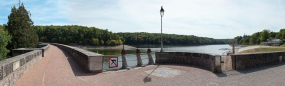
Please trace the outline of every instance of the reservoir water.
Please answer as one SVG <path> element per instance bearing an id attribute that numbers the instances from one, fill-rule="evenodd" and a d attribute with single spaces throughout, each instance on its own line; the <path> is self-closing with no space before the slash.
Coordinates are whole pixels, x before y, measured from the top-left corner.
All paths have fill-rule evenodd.
<path id="1" fill-rule="evenodd" d="M 227 49 L 232 49 L 232 47 L 230 45 L 226 44 L 222 44 L 220 45 L 209 45 L 191 46 L 164 46 L 163 50 L 166 51 L 184 52 L 191 52 L 206 53 L 220 55 L 226 55 L 226 52 L 230 51 Z M 105 71 L 106 70 L 120 69 L 122 65 L 122 61 L 120 53 L 121 53 L 121 50 L 105 50 L 96 49 L 92 50 L 89 51 L 91 51 L 105 55 L 103 67 Z M 135 50 L 137 49 L 126 49 L 126 57 L 128 65 L 129 66 L 133 67 L 136 66 L 137 62 L 137 57 L 136 59 Z M 140 45 L 138 46 L 141 52 L 142 61 L 145 66 L 148 62 L 148 57 L 146 53 L 148 48 L 148 46 L 146 45 Z M 108 68 L 108 58 L 111 57 L 115 57 L 113 56 L 118 57 L 119 61 L 119 67 L 117 68 Z M 155 56 L 154 52 L 159 52 L 161 48 L 159 47 L 161 46 L 150 46 L 150 48 L 152 51 L 152 56 L 154 59 L 155 61 Z"/>

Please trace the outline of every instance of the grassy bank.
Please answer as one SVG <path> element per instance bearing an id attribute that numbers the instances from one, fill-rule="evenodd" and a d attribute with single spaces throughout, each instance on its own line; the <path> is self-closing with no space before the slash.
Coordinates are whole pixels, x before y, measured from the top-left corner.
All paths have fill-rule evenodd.
<path id="1" fill-rule="evenodd" d="M 285 47 L 271 47 L 269 48 L 258 48 L 247 50 L 240 52 L 241 53 L 251 53 L 264 52 L 270 52 L 281 51 L 285 51 Z"/>

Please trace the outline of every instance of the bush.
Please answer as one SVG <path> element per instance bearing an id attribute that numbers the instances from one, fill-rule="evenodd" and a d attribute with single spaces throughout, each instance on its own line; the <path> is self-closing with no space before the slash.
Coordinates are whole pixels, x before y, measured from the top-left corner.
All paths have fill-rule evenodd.
<path id="1" fill-rule="evenodd" d="M 1 31 L 0 29 L 0 60 L 2 60 L 6 58 L 7 54 L 8 52 L 9 54 L 9 50 L 7 49 L 6 48 L 6 47 L 10 41 L 11 40 L 11 36 L 7 34 L 9 33 L 5 31 Z"/>
<path id="2" fill-rule="evenodd" d="M 99 41 L 100 40 L 96 38 L 92 38 L 92 45 L 96 45 L 96 46 L 100 44 Z"/>
<path id="3" fill-rule="evenodd" d="M 104 41 L 102 39 L 100 42 L 101 45 L 104 45 Z"/>
<path id="4" fill-rule="evenodd" d="M 56 43 L 57 42 L 57 38 L 52 38 L 52 42 Z"/>
<path id="5" fill-rule="evenodd" d="M 116 45 L 117 44 L 116 40 L 111 40 L 110 43 L 110 45 Z"/>

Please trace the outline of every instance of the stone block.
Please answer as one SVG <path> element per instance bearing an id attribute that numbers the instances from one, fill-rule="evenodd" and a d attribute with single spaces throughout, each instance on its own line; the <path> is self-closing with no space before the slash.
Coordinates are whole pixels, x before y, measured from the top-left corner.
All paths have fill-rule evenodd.
<path id="1" fill-rule="evenodd" d="M 20 67 L 20 61 L 15 61 L 13 64 L 13 71 L 14 71 Z"/>
<path id="2" fill-rule="evenodd" d="M 92 71 L 97 71 L 102 72 L 103 70 L 103 62 L 104 60 L 103 56 L 99 56 L 95 57 L 89 57 L 89 70 Z"/>
<path id="3" fill-rule="evenodd" d="M 0 65 L 0 80 L 2 80 L 4 76 L 3 75 L 3 67 L 4 66 Z"/>

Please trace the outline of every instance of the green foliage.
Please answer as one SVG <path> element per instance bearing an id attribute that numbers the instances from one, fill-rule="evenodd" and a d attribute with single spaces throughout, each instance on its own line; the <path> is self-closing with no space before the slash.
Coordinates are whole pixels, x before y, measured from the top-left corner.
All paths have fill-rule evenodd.
<path id="1" fill-rule="evenodd" d="M 281 40 L 285 38 L 285 29 L 282 29 L 278 32 L 271 32 L 270 30 L 266 30 L 266 29 L 260 32 L 257 32 L 251 35 L 238 36 L 233 39 L 237 39 L 239 43 L 239 44 L 250 45 L 260 44 L 262 42 L 266 42 L 268 38 L 269 39 L 272 38 L 281 39 Z"/>
<path id="2" fill-rule="evenodd" d="M 54 26 L 50 25 L 52 26 L 35 26 L 35 29 L 40 38 L 41 41 L 44 42 L 51 42 L 68 44 L 69 43 L 76 43 L 84 45 L 119 45 L 120 43 L 120 39 L 121 37 L 107 30 L 103 30 L 98 28 L 92 27 L 87 27 L 74 25 L 70 26 Z M 111 40 L 119 41 L 119 43 L 111 44 Z M 104 43 L 108 41 L 110 42 L 108 43 Z"/>
<path id="3" fill-rule="evenodd" d="M 162 34 L 163 38 L 163 44 L 168 45 L 199 45 L 216 44 L 227 44 L 229 39 L 216 39 L 204 37 L 199 37 L 191 35 L 185 35 L 167 34 Z M 138 43 L 139 44 L 145 44 L 160 45 L 160 39 L 161 41 L 160 35 L 161 37 L 160 33 L 148 33 L 143 32 L 139 33 L 117 33 L 117 35 L 124 36 L 124 38 L 123 40 L 125 44 L 134 45 Z M 137 34 L 138 36 L 138 41 L 137 38 Z"/>
<path id="4" fill-rule="evenodd" d="M 23 4 L 17 8 L 14 6 L 11 10 L 11 12 L 9 16 L 8 17 L 9 21 L 8 19 L 7 26 L 5 28 L 9 33 L 12 37 L 11 41 L 8 46 L 8 47 L 10 50 L 18 48 L 33 48 L 38 46 L 38 40 L 39 40 L 38 36 L 33 28 L 33 22 L 30 18 L 31 14 L 26 10 Z"/>
<path id="5" fill-rule="evenodd" d="M 110 45 L 116 45 L 117 44 L 116 40 L 111 40 L 110 43 Z"/>
<path id="6" fill-rule="evenodd" d="M 40 40 L 44 42 L 48 42 L 67 43 L 76 43 L 84 45 L 120 45 L 124 43 L 127 44 L 133 45 L 137 43 L 141 44 L 145 44 L 160 45 L 160 33 L 144 33 L 146 32 L 139 33 L 114 33 L 110 32 L 107 30 L 103 30 L 98 28 L 92 27 L 87 27 L 74 25 L 68 26 L 54 26 L 50 25 L 52 26 L 35 26 L 35 29 L 37 33 L 41 39 Z M 167 34 L 163 34 L 163 43 L 167 45 L 196 45 L 217 44 L 223 44 L 228 43 L 228 39 L 216 39 L 204 37 L 199 37 L 191 35 L 183 35 Z M 138 41 L 137 40 L 136 35 L 139 34 Z"/>
<path id="7" fill-rule="evenodd" d="M 260 37 L 260 41 L 263 42 L 267 41 L 267 38 L 268 40 L 270 33 L 269 35 L 269 30 L 263 30 L 261 33 Z"/>
<path id="8" fill-rule="evenodd" d="M 249 42 L 250 45 L 259 44 L 260 42 L 259 35 L 260 37 L 260 32 L 256 32 L 258 33 L 253 33 L 255 34 L 251 35 Z"/>
<path id="9" fill-rule="evenodd" d="M 92 44 L 97 46 L 98 45 L 100 44 L 99 39 L 95 38 L 92 38 Z"/>
<path id="10" fill-rule="evenodd" d="M 52 38 L 52 42 L 57 42 L 57 38 Z"/>
<path id="11" fill-rule="evenodd" d="M 101 45 L 104 45 L 104 41 L 102 39 L 100 42 Z"/>
<path id="12" fill-rule="evenodd" d="M 7 34 L 9 33 L 7 32 L 2 29 L 2 31 L 0 28 L 0 60 L 2 60 L 6 58 L 7 54 L 8 52 L 9 54 L 9 50 L 7 48 L 6 50 L 6 46 L 8 45 L 8 42 L 10 42 L 11 38 L 11 36 Z"/>

